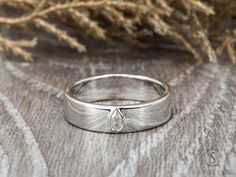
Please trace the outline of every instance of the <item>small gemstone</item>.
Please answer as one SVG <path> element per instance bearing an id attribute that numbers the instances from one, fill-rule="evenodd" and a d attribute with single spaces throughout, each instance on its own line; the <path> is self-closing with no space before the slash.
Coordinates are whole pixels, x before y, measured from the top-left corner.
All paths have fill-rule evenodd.
<path id="1" fill-rule="evenodd" d="M 118 109 L 116 109 L 111 113 L 110 118 L 110 126 L 112 131 L 116 131 L 118 132 L 122 130 L 124 126 L 124 117 L 121 111 L 119 110 L 121 109 L 116 108 Z"/>

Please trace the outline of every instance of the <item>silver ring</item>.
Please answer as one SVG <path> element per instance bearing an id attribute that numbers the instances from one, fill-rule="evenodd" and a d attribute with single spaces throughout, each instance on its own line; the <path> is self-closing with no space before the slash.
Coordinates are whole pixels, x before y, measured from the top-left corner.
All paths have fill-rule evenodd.
<path id="1" fill-rule="evenodd" d="M 92 131 L 111 133 L 134 132 L 140 131 L 156 127 L 166 122 L 171 118 L 172 112 L 172 108 L 170 88 L 166 83 L 147 77 L 138 75 L 118 74 L 106 74 L 108 75 L 103 75 L 92 77 L 78 81 L 72 84 L 67 87 L 64 96 L 64 109 L 65 119 L 70 123 L 80 128 Z"/>

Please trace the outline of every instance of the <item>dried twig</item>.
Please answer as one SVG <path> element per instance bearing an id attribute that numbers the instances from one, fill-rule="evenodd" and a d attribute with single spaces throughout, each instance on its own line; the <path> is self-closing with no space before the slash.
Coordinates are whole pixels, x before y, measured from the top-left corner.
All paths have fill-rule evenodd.
<path id="1" fill-rule="evenodd" d="M 189 51 L 199 62 L 203 61 L 202 55 L 207 55 L 210 62 L 217 62 L 220 55 L 226 54 L 231 59 L 232 63 L 236 63 L 235 45 L 236 41 L 235 17 L 236 15 L 236 2 L 231 0 L 220 1 L 186 0 L 175 1 L 165 0 L 91 0 L 84 1 L 78 0 L 55 0 L 51 1 L 43 0 L 13 0 L 9 1 L 5 0 L 0 0 L 0 22 L 1 28 L 5 26 L 12 28 L 19 27 L 29 29 L 33 23 L 41 29 L 46 31 L 80 52 L 86 51 L 85 46 L 79 42 L 67 32 L 63 26 L 72 27 L 75 32 L 84 32 L 79 35 L 84 37 L 86 35 L 105 40 L 109 40 L 109 38 L 120 38 L 127 42 L 140 45 L 139 37 L 150 36 L 157 37 L 161 36 L 176 43 L 176 45 L 181 45 Z M 16 40 L 9 40 L 0 30 L 0 46 L 1 50 L 7 50 L 25 59 L 30 59 L 31 55 L 22 48 L 35 47 L 36 41 Z M 9 11 L 5 9 L 5 6 L 11 6 L 13 9 L 21 11 L 23 15 L 11 19 Z"/>
<path id="2" fill-rule="evenodd" d="M 42 0 L 36 8 L 30 15 L 21 17 L 19 18 L 6 18 L 0 17 L 0 24 L 3 23 L 1 24 L 13 25 L 20 24 L 28 22 L 36 17 L 41 9 L 42 9 L 45 4 L 46 4 L 47 0 Z"/>
<path id="3" fill-rule="evenodd" d="M 13 41 L 7 38 L 0 35 L 0 46 L 2 46 L 2 48 L 6 50 L 11 52 L 16 55 L 19 56 L 28 61 L 32 61 L 32 59 L 31 54 L 27 52 L 20 47 L 16 45 Z"/>
<path id="4" fill-rule="evenodd" d="M 71 47 L 78 50 L 80 52 L 85 52 L 86 50 L 85 46 L 82 44 L 78 43 L 76 39 L 70 36 L 64 31 L 59 29 L 53 25 L 43 20 L 38 18 L 39 19 L 35 19 L 34 22 L 39 28 L 43 29 L 48 32 L 54 35 L 60 40 L 64 41 L 65 42 Z"/>
<path id="5" fill-rule="evenodd" d="M 97 38 L 103 39 L 107 38 L 105 36 L 105 30 L 98 26 L 97 22 L 96 22 L 92 20 L 84 14 L 79 12 L 80 11 L 77 11 L 73 9 L 69 9 L 69 14 L 72 18 L 76 24 L 77 24 L 82 28 L 86 29 L 87 33 L 88 33 L 93 36 Z"/>

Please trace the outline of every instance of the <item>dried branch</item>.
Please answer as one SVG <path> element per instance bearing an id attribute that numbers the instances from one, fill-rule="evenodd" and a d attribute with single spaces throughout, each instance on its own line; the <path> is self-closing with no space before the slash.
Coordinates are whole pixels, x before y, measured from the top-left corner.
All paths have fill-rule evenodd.
<path id="1" fill-rule="evenodd" d="M 32 61 L 32 57 L 30 53 L 27 52 L 20 47 L 16 45 L 15 44 L 13 41 L 7 38 L 0 35 L 0 46 L 7 51 L 9 51 L 16 55 L 21 57 L 27 61 Z"/>
<path id="2" fill-rule="evenodd" d="M 20 24 L 28 22 L 37 16 L 39 12 L 43 7 L 46 4 L 47 0 L 42 0 L 36 8 L 30 15 L 21 17 L 19 18 L 11 19 L 13 18 L 8 18 L 0 17 L 0 24 L 3 23 L 1 24 L 13 25 Z"/>
<path id="3" fill-rule="evenodd" d="M 79 51 L 80 52 L 84 52 L 86 51 L 86 47 L 82 44 L 78 43 L 76 39 L 70 36 L 64 31 L 59 29 L 53 25 L 43 20 L 38 18 L 39 19 L 35 19 L 34 22 L 36 25 L 38 27 L 54 35 L 60 40 L 66 42 L 70 47 L 75 49 Z"/>
<path id="4" fill-rule="evenodd" d="M 232 40 L 228 38 L 227 43 L 227 51 L 230 58 L 233 64 L 236 64 L 236 56 L 234 44 Z"/>
<path id="5" fill-rule="evenodd" d="M 202 2 L 198 0 L 184 0 L 183 2 L 184 4 L 188 3 L 191 7 L 193 9 L 198 10 L 204 13 L 208 16 L 210 15 L 214 15 L 215 13 L 213 9 L 213 7 L 208 6 Z"/>
<path id="6" fill-rule="evenodd" d="M 212 47 L 207 35 L 202 26 L 196 15 L 193 15 L 193 17 L 197 30 L 197 37 L 201 40 L 202 44 L 202 47 L 204 51 L 205 49 L 207 53 L 210 61 L 214 63 L 217 63 L 218 61 L 215 50 Z"/>
<path id="7" fill-rule="evenodd" d="M 12 41 L 12 44 L 19 47 L 32 48 L 36 46 L 37 44 L 37 38 L 36 37 L 31 40 L 26 40 L 24 39 L 16 41 Z"/>
<path id="8" fill-rule="evenodd" d="M 204 61 L 203 56 L 207 55 L 210 62 L 216 63 L 220 55 L 226 54 L 235 65 L 236 61 L 235 47 L 236 39 L 235 18 L 236 14 L 236 2 L 231 0 L 219 1 L 205 0 L 182 0 L 178 1 L 164 0 L 81 0 L 54 0 L 50 1 L 44 0 L 0 0 L 0 22 L 1 28 L 7 27 L 12 28 L 19 27 L 32 30 L 32 24 L 54 36 L 80 52 L 86 51 L 85 46 L 79 42 L 66 31 L 69 27 L 78 32 L 82 32 L 83 37 L 90 36 L 100 39 L 107 40 L 111 38 L 119 38 L 126 42 L 142 46 L 147 45 L 140 42 L 140 37 L 150 36 L 154 38 L 161 36 L 169 40 L 172 40 L 174 44 L 183 46 L 186 49 L 200 62 Z M 30 59 L 31 55 L 22 48 L 30 48 L 36 46 L 36 40 L 31 41 L 23 40 L 11 40 L 0 33 L 0 50 L 9 51 L 25 59 Z M 4 6 L 9 6 L 23 14 L 14 18 L 10 17 L 12 14 Z"/>
<path id="9" fill-rule="evenodd" d="M 69 14 L 72 18 L 76 24 L 77 24 L 82 28 L 86 29 L 89 34 L 97 38 L 103 39 L 107 38 L 105 36 L 105 30 L 98 26 L 97 22 L 96 22 L 92 20 L 84 14 L 79 12 L 80 11 L 77 11 L 73 9 L 69 9 Z"/>

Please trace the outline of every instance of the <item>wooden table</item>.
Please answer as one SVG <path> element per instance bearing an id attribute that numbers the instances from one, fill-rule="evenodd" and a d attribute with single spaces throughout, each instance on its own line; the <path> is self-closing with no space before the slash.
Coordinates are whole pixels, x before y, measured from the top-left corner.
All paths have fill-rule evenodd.
<path id="1" fill-rule="evenodd" d="M 36 60 L 32 63 L 21 62 L 17 56 L 13 61 L 11 56 L 2 56 L 0 62 L 0 177 L 106 177 L 130 177 L 134 176 L 145 177 L 161 176 L 168 177 L 174 176 L 179 177 L 204 176 L 236 176 L 236 68 L 229 63 L 218 65 L 208 63 L 200 65 L 196 64 L 190 55 L 180 51 L 155 49 L 145 50 L 139 50 L 122 45 L 107 47 L 100 45 L 95 49 L 91 49 L 89 54 L 78 54 L 60 44 L 56 47 L 51 47 L 55 44 L 45 42 L 34 51 Z M 137 133 L 121 134 L 115 135 L 91 132 L 79 129 L 67 123 L 63 117 L 62 96 L 64 87 L 71 81 L 102 73 L 128 73 L 145 75 L 167 81 L 173 88 L 175 107 L 175 114 L 171 120 L 164 125 L 154 129 Z"/>

